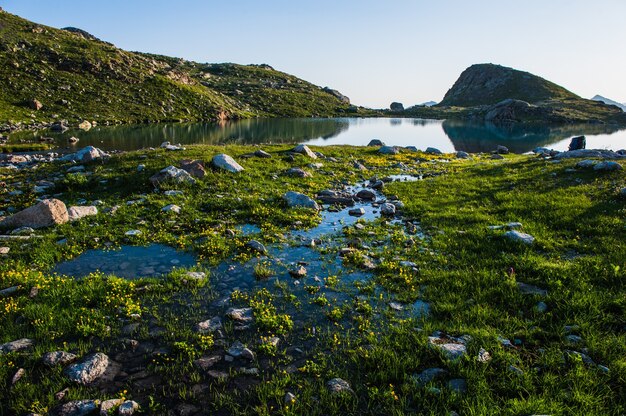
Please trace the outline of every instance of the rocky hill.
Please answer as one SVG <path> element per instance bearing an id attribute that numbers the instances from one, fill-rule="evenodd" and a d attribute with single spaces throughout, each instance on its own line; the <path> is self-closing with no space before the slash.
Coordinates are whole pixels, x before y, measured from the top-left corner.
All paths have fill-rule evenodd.
<path id="1" fill-rule="evenodd" d="M 590 100 L 599 101 L 609 105 L 613 105 L 618 107 L 623 110 L 621 111 L 626 111 L 626 103 L 620 103 L 602 96 L 600 95 L 596 95 Z"/>
<path id="2" fill-rule="evenodd" d="M 76 28 L 57 29 L 37 24 L 0 10 L 0 123 L 38 124 L 65 119 L 71 124 L 87 119 L 102 123 L 210 120 L 262 116 L 298 117 L 339 115 L 358 111 L 346 97 L 328 88 L 322 88 L 266 65 L 204 64 L 176 58 L 124 51 L 109 43 L 101 41 L 84 31 Z"/>
<path id="3" fill-rule="evenodd" d="M 626 123 L 626 116 L 619 108 L 607 105 L 602 102 L 584 99 L 554 83 L 532 74 L 510 68 L 492 64 L 476 64 L 466 69 L 437 106 L 442 111 L 446 108 L 462 108 L 466 110 L 465 114 L 471 118 L 483 118 L 489 121 L 521 121 L 564 122 L 605 122 Z"/>

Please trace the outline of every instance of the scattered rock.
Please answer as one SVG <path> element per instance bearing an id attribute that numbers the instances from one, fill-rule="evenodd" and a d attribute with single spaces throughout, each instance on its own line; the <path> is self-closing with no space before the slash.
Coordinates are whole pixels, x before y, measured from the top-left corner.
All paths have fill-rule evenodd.
<path id="1" fill-rule="evenodd" d="M 515 283 L 517 284 L 518 288 L 522 294 L 534 295 L 545 296 L 548 294 L 547 290 L 539 288 L 535 286 L 520 282 Z"/>
<path id="2" fill-rule="evenodd" d="M 30 106 L 32 110 L 38 111 L 42 109 L 43 108 L 43 104 L 38 100 L 37 99 L 33 99 L 30 103 Z"/>
<path id="3" fill-rule="evenodd" d="M 176 214 L 180 214 L 181 212 L 181 207 L 177 205 L 173 204 L 168 204 L 170 205 L 167 205 L 160 210 L 163 212 L 167 212 L 167 213 L 171 212 Z"/>
<path id="4" fill-rule="evenodd" d="M 107 153 L 93 146 L 88 146 L 82 149 L 81 149 L 75 153 L 69 154 L 62 157 L 58 160 L 65 161 L 72 161 L 82 163 L 87 163 L 96 160 L 109 157 Z"/>
<path id="5" fill-rule="evenodd" d="M 390 155 L 395 155 L 399 154 L 399 150 L 397 147 L 393 146 L 386 146 L 387 145 L 380 147 L 381 148 L 377 151 L 381 154 Z"/>
<path id="6" fill-rule="evenodd" d="M 22 379 L 22 378 L 26 373 L 25 369 L 23 368 L 19 368 L 13 376 L 11 380 L 11 385 L 14 385 Z"/>
<path id="7" fill-rule="evenodd" d="M 238 173 L 244 170 L 244 168 L 236 162 L 233 158 L 228 155 L 224 154 L 219 154 L 214 156 L 212 160 L 212 165 L 220 169 L 225 170 L 232 173 Z"/>
<path id="8" fill-rule="evenodd" d="M 139 408 L 140 407 L 138 403 L 134 401 L 130 400 L 127 400 L 120 405 L 118 409 L 118 415 L 121 416 L 130 416 L 134 414 Z"/>
<path id="9" fill-rule="evenodd" d="M 0 355 L 6 353 L 19 352 L 24 351 L 30 349 L 34 345 L 34 341 L 30 339 L 24 338 L 17 340 L 13 341 L 0 345 Z"/>
<path id="10" fill-rule="evenodd" d="M 200 179 L 204 178 L 206 175 L 206 171 L 204 165 L 201 161 L 197 160 L 182 160 L 180 163 L 181 168 L 190 174 L 192 177 Z"/>
<path id="11" fill-rule="evenodd" d="M 54 352 L 50 352 L 46 353 L 42 356 L 42 360 L 43 364 L 51 367 L 59 365 L 65 365 L 70 363 L 78 357 L 75 354 L 64 351 L 56 351 Z"/>
<path id="12" fill-rule="evenodd" d="M 222 322 L 221 318 L 217 317 L 213 317 L 208 320 L 198 323 L 196 328 L 199 333 L 205 334 L 212 333 L 222 328 Z"/>
<path id="13" fill-rule="evenodd" d="M 142 231 L 140 230 L 129 230 L 125 232 L 126 237 L 127 236 L 137 236 L 142 234 Z"/>
<path id="14" fill-rule="evenodd" d="M 75 401 L 72 401 L 58 406 L 53 409 L 50 413 L 51 416 L 85 416 L 89 415 L 98 411 L 98 406 L 96 401 L 92 400 L 79 400 Z"/>
<path id="15" fill-rule="evenodd" d="M 260 149 L 258 149 L 252 154 L 255 156 L 261 158 L 270 158 L 272 157 L 271 154 L 267 153 L 267 152 Z"/>
<path id="16" fill-rule="evenodd" d="M 340 378 L 333 378 L 327 382 L 327 387 L 331 394 L 340 394 L 346 392 L 354 393 L 350 386 L 348 382 Z"/>
<path id="17" fill-rule="evenodd" d="M 239 341 L 235 341 L 227 351 L 228 354 L 235 358 L 242 358 L 250 360 L 254 360 L 255 354 L 251 350 L 247 348 Z"/>
<path id="18" fill-rule="evenodd" d="M 96 353 L 88 356 L 80 362 L 69 366 L 64 371 L 70 380 L 82 385 L 87 385 L 92 383 L 104 374 L 110 363 L 109 357 L 102 353 Z"/>
<path id="19" fill-rule="evenodd" d="M 455 155 L 456 155 L 457 158 L 464 159 L 469 159 L 470 157 L 469 153 L 462 151 L 457 151 Z"/>
<path id="20" fill-rule="evenodd" d="M 396 206 L 393 204 L 389 203 L 385 203 L 381 205 L 380 210 L 381 214 L 387 216 L 394 216 L 396 212 Z"/>
<path id="21" fill-rule="evenodd" d="M 356 195 L 356 197 L 362 200 L 372 201 L 376 200 L 376 195 L 373 191 L 366 189 L 364 189 L 359 191 Z"/>
<path id="22" fill-rule="evenodd" d="M 73 137 L 73 136 L 69 138 L 68 141 L 69 144 L 75 144 L 79 142 L 79 138 L 75 137 Z"/>
<path id="23" fill-rule="evenodd" d="M 109 416 L 113 410 L 121 405 L 124 401 L 123 399 L 109 399 L 111 400 L 106 400 L 100 403 L 100 416 Z"/>
<path id="24" fill-rule="evenodd" d="M 313 159 L 317 159 L 317 155 L 313 152 L 312 152 L 308 146 L 304 145 L 300 144 L 302 145 L 298 145 L 291 150 L 292 152 L 302 154 L 308 157 Z"/>
<path id="25" fill-rule="evenodd" d="M 247 247 L 263 255 L 267 255 L 268 251 L 264 245 L 256 240 L 250 240 L 250 241 L 246 243 L 246 247 Z"/>
<path id="26" fill-rule="evenodd" d="M 303 194 L 297 192 L 289 191 L 283 195 L 283 199 L 287 204 L 291 208 L 295 207 L 299 207 L 312 209 L 318 211 L 320 208 L 318 204 L 314 200 L 307 196 Z"/>
<path id="27" fill-rule="evenodd" d="M 150 182 L 156 187 L 163 183 L 170 182 L 192 184 L 196 182 L 195 180 L 189 173 L 182 169 L 179 169 L 173 166 L 168 166 L 149 178 Z"/>
<path id="28" fill-rule="evenodd" d="M 491 356 L 489 352 L 483 348 L 480 348 L 477 358 L 478 361 L 482 363 L 486 363 L 491 360 Z"/>
<path id="29" fill-rule="evenodd" d="M 379 139 L 372 139 L 368 144 L 367 146 L 370 147 L 378 147 L 385 146 L 385 143 L 383 142 Z"/>
<path id="30" fill-rule="evenodd" d="M 453 338 L 445 337 L 437 334 L 433 334 L 435 335 L 429 337 L 429 345 L 442 351 L 446 357 L 452 360 L 456 360 L 462 357 L 466 354 L 467 350 L 464 339 L 460 338 Z"/>
<path id="31" fill-rule="evenodd" d="M 530 245 L 535 241 L 534 237 L 528 234 L 513 230 L 512 230 L 505 233 L 504 237 L 512 241 L 519 242 L 525 244 Z"/>
<path id="32" fill-rule="evenodd" d="M 500 154 L 496 154 L 498 153 L 494 154 L 490 157 L 490 159 L 495 160 L 501 160 L 505 158 Z"/>
<path id="33" fill-rule="evenodd" d="M 467 383 L 465 379 L 452 379 L 448 381 L 448 389 L 455 392 L 459 394 L 463 394 L 467 392 Z"/>
<path id="34" fill-rule="evenodd" d="M 598 163 L 592 168 L 596 171 L 616 171 L 623 170 L 623 169 L 622 165 L 616 162 L 612 161 L 605 161 Z"/>
<path id="35" fill-rule="evenodd" d="M 570 142 L 568 149 L 570 151 L 585 149 L 586 145 L 586 137 L 584 136 L 579 136 L 577 137 L 573 137 Z"/>
<path id="36" fill-rule="evenodd" d="M 162 148 L 168 151 L 181 151 L 185 150 L 185 148 L 179 145 L 178 146 L 176 145 L 171 144 L 169 141 L 165 141 L 159 146 Z"/>
<path id="37" fill-rule="evenodd" d="M 57 199 L 45 199 L 37 204 L 19 212 L 3 220 L 0 224 L 0 228 L 17 228 L 22 227 L 41 228 L 65 223 L 69 221 L 69 217 L 67 209 L 64 203 Z"/>
<path id="38" fill-rule="evenodd" d="M 287 176 L 304 178 L 311 177 L 312 177 L 312 173 L 307 172 L 300 168 L 289 168 L 285 173 Z"/>
<path id="39" fill-rule="evenodd" d="M 427 148 L 424 153 L 437 155 L 442 155 L 443 153 L 439 149 L 431 147 L 427 147 Z"/>
<path id="40" fill-rule="evenodd" d="M 98 214 L 98 210 L 96 206 L 73 206 L 68 209 L 68 213 L 69 221 L 72 222 L 76 221 L 87 216 L 93 216 Z"/>
<path id="41" fill-rule="evenodd" d="M 254 320 L 253 313 L 253 308 L 231 308 L 226 311 L 226 316 L 235 321 L 242 323 L 250 323 Z"/>
<path id="42" fill-rule="evenodd" d="M 7 297 L 12 295 L 18 292 L 19 288 L 19 286 L 13 286 L 8 288 L 0 290 L 0 298 Z M 5 254 L 7 253 L 2 253 L 2 248 L 4 247 L 0 247 L 0 254 Z M 8 249 L 7 252 L 8 254 Z"/>
<path id="43" fill-rule="evenodd" d="M 306 277 L 307 273 L 307 271 L 305 267 L 300 265 L 296 268 L 288 271 L 292 278 L 302 278 Z"/>

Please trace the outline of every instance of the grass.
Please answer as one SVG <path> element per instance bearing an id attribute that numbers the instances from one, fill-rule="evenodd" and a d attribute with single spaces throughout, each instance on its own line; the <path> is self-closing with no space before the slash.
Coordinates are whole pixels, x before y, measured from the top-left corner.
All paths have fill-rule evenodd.
<path id="1" fill-rule="evenodd" d="M 57 404 L 53 394 L 69 386 L 66 399 L 107 399 L 122 394 L 141 403 L 145 412 L 160 414 L 183 403 L 217 414 L 372 414 L 491 414 L 617 415 L 626 413 L 626 263 L 625 201 L 616 192 L 626 185 L 624 174 L 571 170 L 577 161 L 549 162 L 529 156 L 508 155 L 500 162 L 481 154 L 468 161 L 404 151 L 395 156 L 380 156 L 374 149 L 343 146 L 317 148 L 327 156 L 311 178 L 292 178 L 280 174 L 291 166 L 306 168 L 310 161 L 302 156 L 291 162 L 281 154 L 289 146 L 264 146 L 273 159 L 240 158 L 256 148 L 241 146 L 191 146 L 185 152 L 139 151 L 114 155 L 109 161 L 86 164 L 88 175 L 63 174 L 69 165 L 43 164 L 36 170 L 0 171 L 0 180 L 8 184 L 0 192 L 22 189 L 24 194 L 0 200 L 0 211 L 29 207 L 37 197 L 29 186 L 36 181 L 57 177 L 55 193 L 68 204 L 99 199 L 103 207 L 120 206 L 115 215 L 103 213 L 76 222 L 38 231 L 39 239 L 1 241 L 12 249 L 0 264 L 0 289 L 17 285 L 18 293 L 0 299 L 0 343 L 28 336 L 36 341 L 32 352 L 0 355 L 0 414 L 45 413 Z M 409 166 L 404 173 L 433 173 L 423 181 L 386 183 L 384 194 L 397 196 L 404 202 L 403 219 L 420 226 L 416 235 L 405 224 L 378 220 L 347 228 L 332 241 L 326 240 L 314 250 L 325 260 L 316 283 L 311 271 L 298 287 L 287 273 L 261 259 L 249 272 L 260 279 L 250 286 L 228 288 L 233 307 L 251 307 L 256 321 L 250 330 L 242 331 L 224 319 L 223 338 L 196 333 L 194 325 L 215 315 L 221 281 L 210 270 L 223 261 L 245 264 L 254 254 L 244 247 L 249 238 L 225 231 L 239 224 L 256 224 L 263 232 L 255 237 L 265 245 L 284 244 L 290 229 L 313 227 L 321 217 L 312 211 L 285 209 L 281 194 L 292 189 L 311 195 L 366 179 L 400 173 L 397 161 Z M 96 273 L 82 280 L 50 275 L 51 266 L 89 249 L 162 242 L 197 254 L 210 278 L 197 284 L 186 281 L 185 270 L 174 270 L 167 278 L 128 280 Z M 142 345 L 154 344 L 154 353 L 139 359 L 158 386 L 150 389 L 131 377 L 103 388 L 70 385 L 59 368 L 48 368 L 39 363 L 42 353 L 62 349 L 81 355 L 98 350 L 122 360 L 127 353 L 123 328 L 132 323 L 139 324 L 131 336 Z M 195 185 L 178 187 L 184 195 L 169 198 L 153 190 L 147 178 L 162 168 L 183 159 L 208 160 L 221 151 L 231 155 L 247 169 L 237 176 L 208 169 L 207 176 Z M 237 339 L 257 354 L 252 362 L 218 363 L 215 368 L 229 373 L 229 380 L 215 380 L 192 362 L 199 357 L 222 353 Z M 465 356 L 454 362 L 428 343 L 435 330 L 454 336 L 470 335 Z M 537 239 L 531 247 L 512 243 L 488 226 L 516 222 Z M 354 393 L 331 395 L 325 383 L 336 376 L 349 382 Z M 415 382 L 415 375 L 437 366 L 448 373 L 423 385 Z M 361 270 L 365 255 L 377 265 L 374 272 L 354 281 L 346 277 Z M 545 296 L 521 293 L 519 281 L 548 290 Z M 411 312 L 415 300 L 429 302 L 430 314 L 418 317 Z M 337 250 L 356 240 L 357 251 L 338 261 Z M 454 392 L 447 384 L 451 379 L 465 379 L 467 393 Z M 171 202 L 182 207 L 181 215 L 169 216 L 160 209 Z M 586 353 L 596 364 L 586 364 L 567 350 Z M 14 387 L 9 382 L 19 367 L 27 372 Z M 482 347 L 490 353 L 492 359 L 484 364 L 476 359 Z M 370 170 L 354 172 L 352 160 L 361 160 Z M 128 229 L 140 229 L 143 234 L 131 238 L 124 235 Z M 283 402 L 287 391 L 297 396 L 293 404 Z M 259 368 L 259 376 L 245 374 L 243 368 Z M 572 334 L 583 338 L 578 345 L 565 337 Z M 391 310 L 389 302 L 401 303 L 403 311 Z M 547 311 L 537 310 L 539 301 L 547 304 Z M 30 297 L 31 287 L 39 288 L 38 296 Z M 143 173 L 135 170 L 139 163 L 147 165 Z M 340 260 L 339 272 L 330 267 Z"/>

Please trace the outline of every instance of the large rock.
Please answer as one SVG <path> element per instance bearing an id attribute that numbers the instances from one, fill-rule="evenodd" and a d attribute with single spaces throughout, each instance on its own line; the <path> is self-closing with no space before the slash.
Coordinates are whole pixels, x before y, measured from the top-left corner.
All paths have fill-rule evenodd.
<path id="1" fill-rule="evenodd" d="M 182 160 L 180 163 L 182 169 L 189 173 L 192 177 L 201 179 L 206 176 L 206 171 L 204 165 L 201 161 L 197 160 Z"/>
<path id="2" fill-rule="evenodd" d="M 297 192 L 289 191 L 283 195 L 283 198 L 289 207 L 299 207 L 308 208 L 316 210 L 320 209 L 319 205 L 311 198 L 303 194 Z"/>
<path id="3" fill-rule="evenodd" d="M 98 214 L 98 210 L 96 206 L 73 206 L 68 209 L 69 222 L 76 221 L 87 216 L 93 216 Z"/>
<path id="4" fill-rule="evenodd" d="M 313 159 L 317 159 L 317 154 L 316 156 L 314 152 L 312 152 L 308 146 L 302 144 L 297 146 L 292 149 L 292 152 L 302 154 Z"/>
<path id="5" fill-rule="evenodd" d="M 69 215 L 65 204 L 61 201 L 57 199 L 46 199 L 33 206 L 19 212 L 7 218 L 0 223 L 0 228 L 17 228 L 22 227 L 41 228 L 66 223 L 69 221 Z"/>
<path id="6" fill-rule="evenodd" d="M 614 161 L 604 161 L 595 165 L 594 168 L 595 171 L 614 171 L 623 170 L 623 167 L 618 163 Z"/>
<path id="7" fill-rule="evenodd" d="M 154 186 L 158 186 L 162 183 L 170 182 L 181 183 L 194 184 L 195 180 L 189 173 L 182 169 L 179 169 L 173 166 L 168 166 L 156 174 L 152 176 L 149 180 Z"/>
<path id="8" fill-rule="evenodd" d="M 379 139 L 372 139 L 368 144 L 367 146 L 375 147 L 386 146 L 384 145 L 386 144 Z"/>
<path id="9" fill-rule="evenodd" d="M 392 102 L 390 105 L 390 110 L 393 111 L 404 111 L 404 107 L 402 103 L 398 102 Z"/>
<path id="10" fill-rule="evenodd" d="M 30 349 L 34 344 L 33 340 L 25 338 L 13 341 L 0 345 L 0 355 L 2 354 L 14 352 L 18 352 Z"/>
<path id="11" fill-rule="evenodd" d="M 105 152 L 93 146 L 88 146 L 82 149 L 81 149 L 75 153 L 69 154 L 64 156 L 59 159 L 62 161 L 72 161 L 76 162 L 85 163 L 95 160 L 108 157 L 109 155 Z"/>
<path id="12" fill-rule="evenodd" d="M 561 152 L 553 156 L 554 159 L 584 158 L 583 159 L 589 158 L 612 159 L 626 159 L 626 156 L 614 151 L 601 149 L 579 149 L 581 150 L 576 150 Z"/>
<path id="13" fill-rule="evenodd" d="M 110 363 L 109 357 L 102 353 L 96 353 L 87 357 L 79 363 L 73 364 L 65 369 L 65 373 L 71 381 L 75 382 L 82 385 L 88 385 L 92 383 L 102 376 L 105 372 Z"/>
<path id="14" fill-rule="evenodd" d="M 577 137 L 573 137 L 569 145 L 568 150 L 571 151 L 585 149 L 586 145 L 586 137 L 584 136 L 579 136 Z"/>
<path id="15" fill-rule="evenodd" d="M 233 158 L 228 155 L 224 154 L 219 154 L 214 156 L 212 160 L 212 164 L 216 167 L 233 173 L 243 172 L 244 168 L 236 162 Z"/>
<path id="16" fill-rule="evenodd" d="M 98 411 L 98 405 L 96 401 L 92 400 L 78 400 L 76 401 L 72 401 L 58 406 L 52 409 L 52 410 L 49 414 L 52 416 L 85 416 L 93 414 Z"/>
<path id="17" fill-rule="evenodd" d="M 397 147 L 393 146 L 383 146 L 377 151 L 381 154 L 390 155 L 395 155 L 399 153 L 399 151 Z"/>

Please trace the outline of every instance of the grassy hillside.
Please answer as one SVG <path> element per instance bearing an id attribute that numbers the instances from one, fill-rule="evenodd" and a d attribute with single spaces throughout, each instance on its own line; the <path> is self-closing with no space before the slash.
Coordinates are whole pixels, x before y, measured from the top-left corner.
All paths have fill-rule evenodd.
<path id="1" fill-rule="evenodd" d="M 466 69 L 444 97 L 439 106 L 454 106 L 469 107 L 494 104 L 506 99 L 514 99 L 526 101 L 532 103 L 553 99 L 570 99 L 579 97 L 562 87 L 535 75 L 514 69 L 492 64 L 476 64 Z"/>
<path id="2" fill-rule="evenodd" d="M 125 51 L 76 31 L 61 30 L 33 23 L 5 12 L 0 12 L 0 84 L 3 92 L 0 96 L 0 122 L 18 123 L 50 122 L 61 118 L 73 123 L 87 119 L 102 122 L 145 122 L 191 120 L 208 120 L 257 116 L 324 116 L 340 114 L 348 111 L 349 105 L 319 87 L 266 66 L 248 66 L 228 64 L 200 64 L 180 59 Z M 38 100 L 43 106 L 38 110 L 33 109 L 33 100 Z"/>

